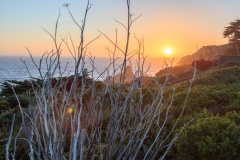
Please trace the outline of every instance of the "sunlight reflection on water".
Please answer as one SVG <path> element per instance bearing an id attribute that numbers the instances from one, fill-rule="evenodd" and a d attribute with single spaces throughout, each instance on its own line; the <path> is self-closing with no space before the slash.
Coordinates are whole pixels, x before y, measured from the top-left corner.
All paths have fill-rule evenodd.
<path id="1" fill-rule="evenodd" d="M 5 80 L 15 80 L 22 81 L 30 78 L 29 73 L 28 73 L 26 68 L 22 61 L 21 62 L 20 57 L 11 57 L 3 56 L 1 57 L 0 58 L 0 82 L 2 82 Z M 164 61 L 160 58 L 147 58 L 146 62 L 145 63 L 144 68 L 146 71 L 148 67 L 150 67 L 149 71 L 146 73 L 149 75 L 154 76 L 157 72 L 163 68 Z M 93 78 L 97 78 L 99 74 L 103 72 L 110 63 L 110 59 L 108 58 L 95 58 L 95 68 L 99 71 L 97 72 L 93 72 Z M 61 59 L 61 66 L 63 69 L 67 62 L 69 62 L 67 69 L 66 76 L 68 72 L 70 75 L 73 74 L 74 70 L 74 60 L 69 57 L 65 57 Z M 32 76 L 37 78 L 40 77 L 39 73 L 37 69 L 31 61 L 30 57 L 22 57 L 22 59 L 26 61 L 27 66 Z M 136 60 L 132 59 L 128 64 L 128 65 L 132 65 L 133 72 L 136 68 Z M 90 70 L 91 72 L 92 68 L 90 64 L 89 59 L 86 59 L 86 64 L 84 68 L 87 68 L 89 72 Z M 42 69 L 43 73 L 46 73 L 46 68 L 45 61 L 43 61 L 42 65 Z M 99 78 L 99 80 L 103 80 L 107 75 L 107 72 L 105 72 L 102 77 Z M 37 64 L 39 64 L 39 57 L 34 57 L 34 60 L 35 58 Z M 110 75 L 113 71 L 113 69 L 112 65 L 109 69 L 109 70 Z M 117 60 L 116 64 L 120 65 L 121 63 L 121 59 Z M 173 65 L 175 65 L 178 61 L 179 60 L 174 60 Z M 53 76 L 58 77 L 59 74 L 56 74 Z"/>

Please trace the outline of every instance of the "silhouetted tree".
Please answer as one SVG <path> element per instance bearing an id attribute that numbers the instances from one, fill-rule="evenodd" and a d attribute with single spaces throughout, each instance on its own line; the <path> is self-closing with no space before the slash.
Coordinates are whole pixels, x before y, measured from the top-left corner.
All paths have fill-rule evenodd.
<path id="1" fill-rule="evenodd" d="M 240 34 L 240 20 L 238 19 L 234 21 L 229 23 L 230 25 L 226 27 L 225 28 L 224 32 L 223 33 L 224 38 L 228 37 L 229 38 L 229 42 L 234 44 L 237 52 L 237 55 L 240 55 L 239 50 Z"/>

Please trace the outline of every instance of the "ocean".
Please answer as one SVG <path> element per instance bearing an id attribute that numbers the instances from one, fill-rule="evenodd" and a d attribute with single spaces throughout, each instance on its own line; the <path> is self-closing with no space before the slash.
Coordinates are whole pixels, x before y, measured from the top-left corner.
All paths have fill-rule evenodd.
<path id="1" fill-rule="evenodd" d="M 0 56 L 0 83 L 5 81 L 8 80 L 16 80 L 21 81 L 25 80 L 30 79 L 30 76 L 24 64 L 21 60 L 21 59 L 25 61 L 28 68 L 30 72 L 33 77 L 38 78 L 40 77 L 38 70 L 35 66 L 30 57 L 6 56 Z M 107 75 L 113 71 L 112 66 L 110 66 L 109 71 L 102 74 L 101 78 L 98 73 L 102 73 L 108 67 L 110 63 L 110 59 L 108 58 L 100 58 L 96 57 L 94 63 L 95 67 L 98 71 L 93 72 L 93 77 L 95 80 L 98 76 L 98 80 L 104 80 Z M 155 76 L 155 75 L 159 70 L 163 69 L 164 62 L 162 58 L 150 58 L 152 57 L 148 58 L 147 59 L 144 65 L 145 72 L 149 67 L 147 74 L 151 76 Z M 70 57 L 62 57 L 61 59 L 61 63 L 62 69 L 68 63 L 67 69 L 65 75 L 69 75 L 73 74 L 74 68 L 74 60 Z M 133 70 L 134 71 L 136 67 L 136 60 L 133 59 L 128 62 L 128 65 L 131 65 Z M 90 70 L 91 72 L 92 68 L 90 64 L 89 59 L 85 59 L 86 63 L 84 68 L 87 68 L 89 72 Z M 46 65 L 45 60 L 43 60 L 42 65 L 42 72 L 46 74 Z M 34 61 L 35 60 L 38 65 L 39 63 L 40 57 L 34 57 Z M 122 59 L 120 59 L 115 63 L 117 64 L 121 64 Z M 179 59 L 173 61 L 173 66 L 177 63 Z M 57 77 L 59 75 L 57 74 L 53 76 Z"/>

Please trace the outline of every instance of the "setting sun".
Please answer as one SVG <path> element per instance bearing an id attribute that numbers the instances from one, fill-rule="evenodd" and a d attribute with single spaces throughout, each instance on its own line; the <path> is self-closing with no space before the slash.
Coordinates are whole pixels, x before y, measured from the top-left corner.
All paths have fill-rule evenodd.
<path id="1" fill-rule="evenodd" d="M 165 47 L 164 52 L 166 55 L 170 55 L 172 53 L 172 49 L 170 48 L 166 48 Z"/>

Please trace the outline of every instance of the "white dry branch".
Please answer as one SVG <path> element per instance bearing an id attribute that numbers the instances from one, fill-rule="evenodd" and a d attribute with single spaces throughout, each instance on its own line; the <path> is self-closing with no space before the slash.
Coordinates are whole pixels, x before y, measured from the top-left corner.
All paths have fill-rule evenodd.
<path id="1" fill-rule="evenodd" d="M 170 129 L 166 129 L 166 125 L 170 118 L 169 112 L 172 106 L 174 100 L 175 86 L 173 85 L 172 99 L 168 106 L 164 106 L 163 102 L 164 98 L 163 94 L 168 84 L 169 77 L 169 73 L 166 73 L 165 81 L 162 85 L 157 81 L 153 82 L 154 87 L 151 88 L 145 87 L 144 80 L 147 70 L 144 70 L 145 61 L 144 50 L 144 38 L 137 39 L 138 48 L 132 52 L 129 51 L 129 45 L 131 33 L 131 28 L 135 20 L 140 17 L 134 18 L 130 11 L 130 0 L 127 0 L 127 4 L 128 20 L 126 25 L 116 20 L 115 21 L 125 28 L 127 36 L 125 46 L 123 49 L 118 46 L 117 31 L 116 32 L 116 40 L 112 40 L 105 34 L 101 31 L 99 31 L 114 47 L 113 51 L 108 49 L 110 56 L 110 63 L 104 72 L 99 72 L 94 65 L 94 57 L 86 55 L 86 47 L 101 36 L 100 35 L 89 42 L 85 44 L 84 37 L 84 33 L 88 11 L 92 8 L 88 0 L 83 20 L 81 25 L 76 21 L 69 8 L 69 4 L 64 5 L 68 10 L 71 17 L 74 22 L 80 29 L 80 43 L 76 46 L 69 35 L 71 42 L 69 45 L 66 37 L 62 38 L 60 43 L 57 42 L 57 32 L 60 13 L 57 19 L 54 35 L 44 29 L 54 41 L 55 49 L 48 53 L 44 54 L 38 64 L 33 58 L 32 53 L 27 49 L 33 62 L 39 73 L 40 77 L 40 81 L 36 81 L 32 88 L 35 96 L 36 104 L 31 107 L 31 111 L 23 111 L 19 100 L 19 105 L 22 116 L 22 123 L 21 132 L 27 132 L 26 137 L 22 138 L 28 143 L 29 147 L 28 155 L 30 159 L 46 160 L 49 159 L 67 159 L 72 160 L 81 159 L 104 159 L 108 160 L 115 159 L 119 160 L 124 159 L 164 159 L 169 150 L 181 132 L 188 124 L 184 125 L 178 134 L 175 130 L 179 120 L 182 117 L 195 75 L 196 69 L 191 81 L 181 113 Z M 110 78 L 120 72 L 120 80 L 118 84 L 108 82 L 104 84 L 96 79 L 89 79 L 86 75 L 85 64 L 88 56 L 92 69 L 92 78 L 94 71 L 98 72 L 100 78 L 107 72 Z M 61 48 L 64 44 L 67 46 L 69 53 L 74 59 L 74 74 L 71 76 L 63 76 L 67 70 L 67 66 L 61 67 Z M 133 77 L 131 83 L 125 84 L 127 63 L 134 55 L 137 56 L 137 66 Z M 117 52 L 121 53 L 123 57 L 122 63 L 118 66 L 116 62 L 118 58 Z M 42 66 L 45 60 L 46 72 L 42 72 Z M 110 75 L 108 70 L 112 66 L 114 72 Z M 8 142 L 8 144 L 11 140 L 11 134 Z"/>
<path id="2" fill-rule="evenodd" d="M 15 114 L 14 112 L 11 126 L 11 128 L 9 136 L 8 141 L 6 145 L 6 159 L 8 160 L 9 158 L 9 149 L 12 137 L 14 126 L 15 118 Z"/>

